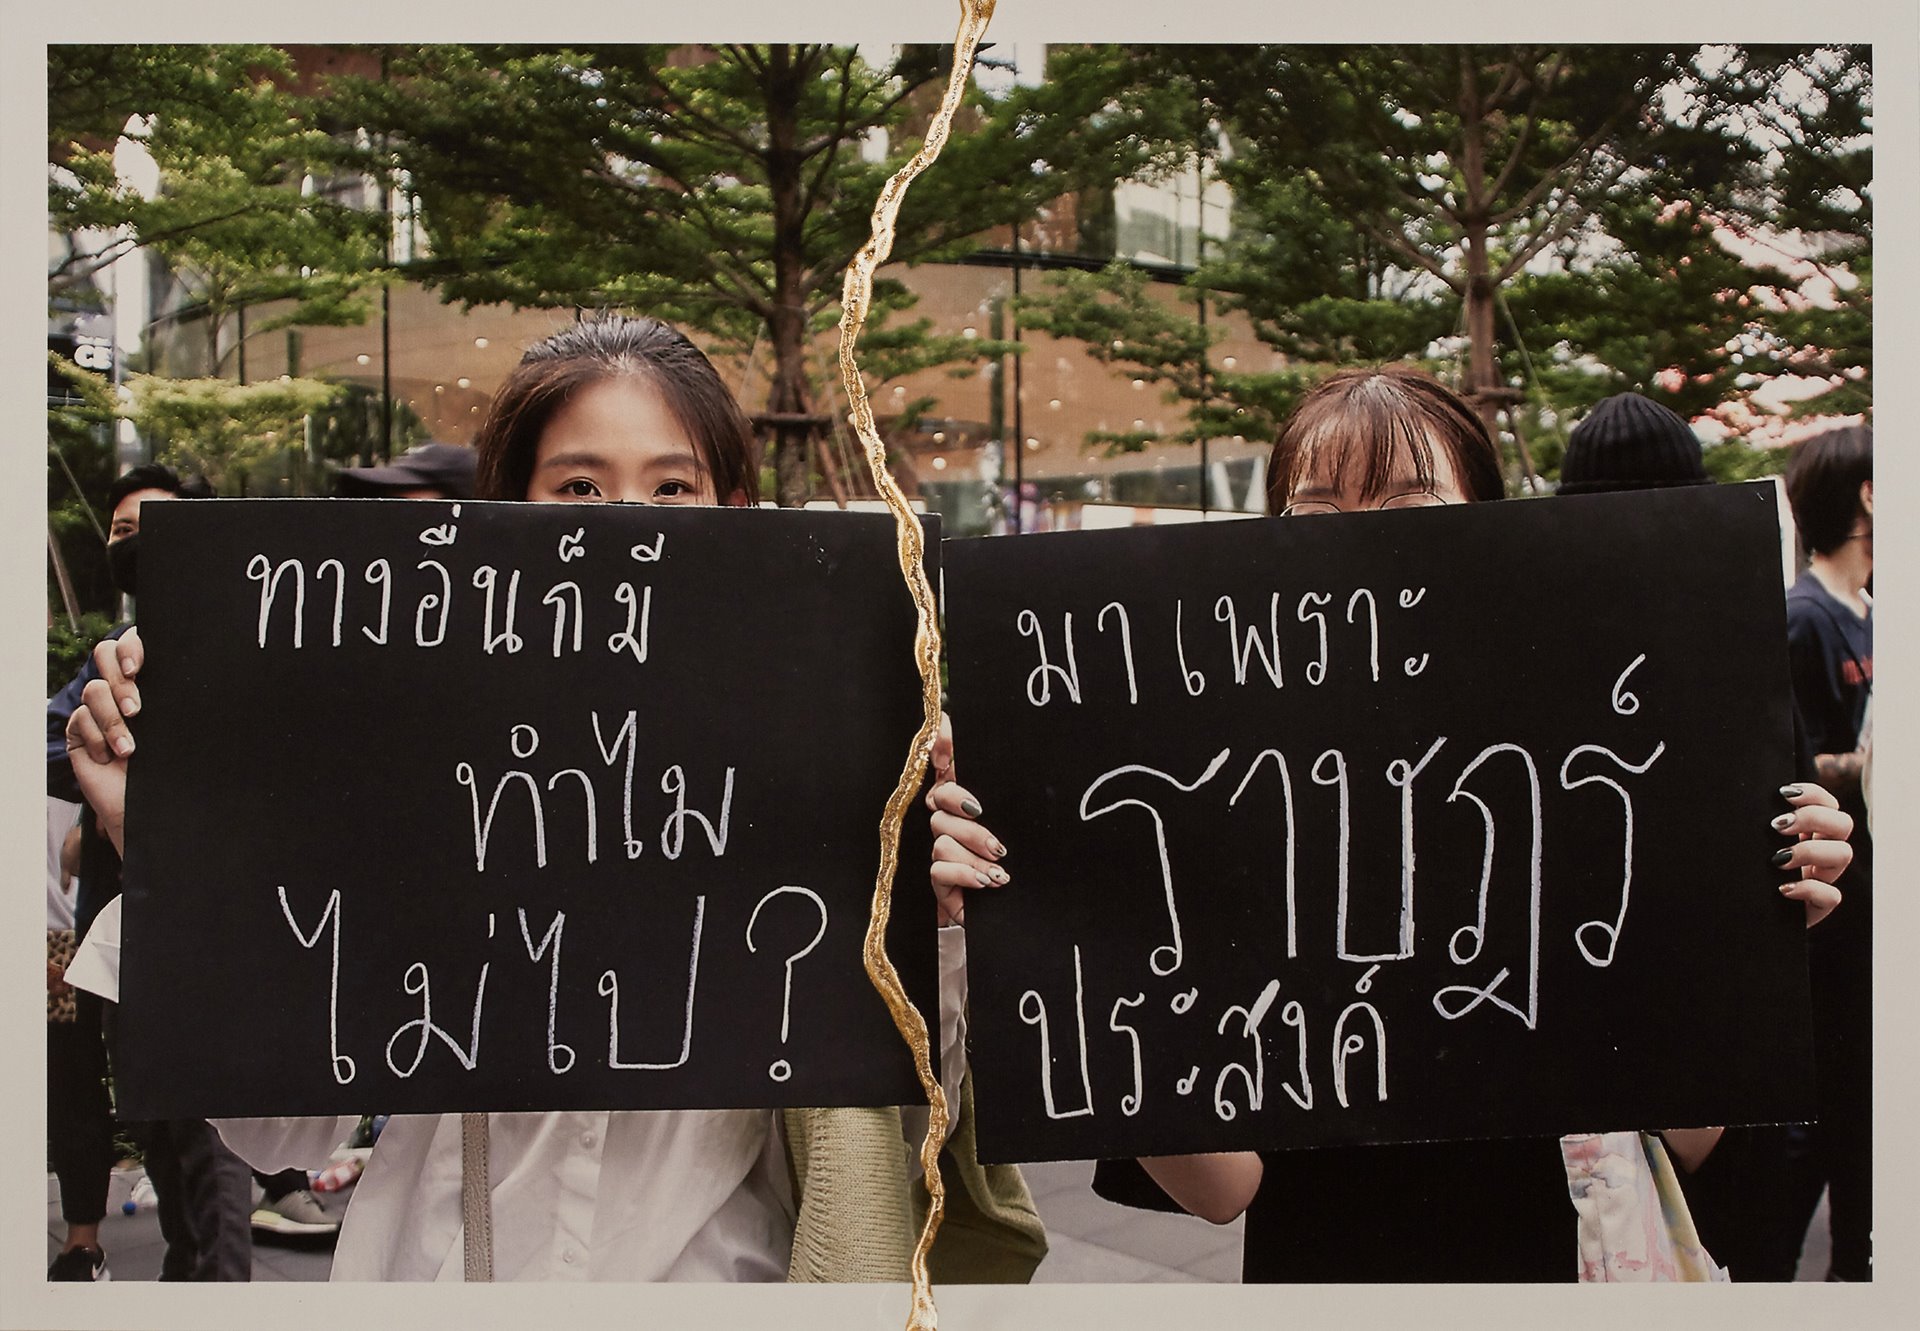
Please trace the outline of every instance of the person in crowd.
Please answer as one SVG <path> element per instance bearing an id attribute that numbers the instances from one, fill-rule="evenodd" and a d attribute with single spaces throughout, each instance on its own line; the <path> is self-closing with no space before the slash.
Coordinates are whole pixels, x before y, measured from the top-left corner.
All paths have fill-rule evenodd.
<path id="1" fill-rule="evenodd" d="M 390 498 L 469 499 L 474 496 L 477 456 L 474 449 L 454 444 L 428 441 L 415 445 L 389 464 L 343 469 L 336 476 L 336 493 L 342 498 Z"/>
<path id="2" fill-rule="evenodd" d="M 98 1235 L 106 1210 L 110 1173 L 114 1163 L 113 1122 L 98 999 L 69 985 L 64 974 L 77 945 L 71 887 L 77 872 L 79 804 L 49 795 L 47 799 L 48 859 L 48 962 L 47 1095 L 48 1158 L 59 1185 L 62 1217 L 66 1230 L 63 1245 L 48 1270 L 49 1281 L 102 1281 L 111 1279 Z"/>
<path id="3" fill-rule="evenodd" d="M 1246 1214 L 1243 1278 L 1249 1282 L 1568 1281 L 1575 1277 L 1575 1215 L 1558 1140 L 1518 1139 L 1332 1147 L 1261 1154 L 1243 1152 L 1100 1163 L 1094 1188 L 1111 1200 L 1159 1209 L 1181 1208 L 1220 1224 Z M 1429 375 L 1408 366 L 1337 371 L 1308 392 L 1281 428 L 1268 469 L 1268 512 L 1287 517 L 1492 501 L 1505 493 L 1497 449 L 1485 425 L 1465 402 Z M 1781 891 L 1804 905 L 1810 925 L 1831 910 L 1840 896 L 1831 884 L 1849 860 L 1846 820 L 1825 790 L 1799 783 L 1782 791 L 1789 808 L 1772 825 L 1795 840 L 1781 865 L 1793 875 Z M 951 754 L 946 779 L 929 793 L 935 839 L 932 878 L 948 894 L 985 885 L 979 875 L 998 868 L 1006 849 L 980 821 L 981 801 L 951 779 Z M 1673 1154 L 1693 1166 L 1714 1146 L 1715 1129 L 1667 1133 Z"/>
<path id="4" fill-rule="evenodd" d="M 1705 485 L 1713 483 L 1705 467 L 1700 442 L 1689 424 L 1674 411 L 1640 394 L 1627 391 L 1604 398 L 1587 411 L 1570 431 L 1555 493 L 1563 496 Z"/>
<path id="5" fill-rule="evenodd" d="M 1704 1245 L 1738 1282 L 1786 1282 L 1795 1277 L 1810 1210 L 1806 1201 L 1805 1130 L 1788 1124 L 1729 1128 L 1710 1155 L 1684 1179 L 1685 1192 Z M 1565 496 L 1711 484 L 1697 435 L 1681 416 L 1640 394 L 1628 392 L 1606 397 L 1589 410 L 1571 430 L 1556 493 Z M 1796 698 L 1794 713 L 1795 782 L 1816 783 L 1822 780 Z M 1835 880 L 1850 900 L 1832 929 L 1843 934 L 1862 904 L 1851 889 L 1854 872 Z M 1865 841 L 1865 828 L 1856 820 L 1851 841 L 1857 858 Z M 1822 931 L 1809 946 L 1820 947 L 1832 934 Z"/>
<path id="6" fill-rule="evenodd" d="M 455 1114 L 390 1118 L 357 1187 L 335 1252 L 335 1280 L 456 1280 L 472 1268 L 502 1280 L 905 1280 L 914 1239 L 915 1134 L 907 1133 L 898 1109 L 806 1109 L 493 1114 L 480 1121 Z M 578 323 L 532 346 L 495 394 L 478 436 L 478 496 L 485 499 L 749 506 L 758 498 L 758 452 L 750 426 L 707 358 L 679 332 L 653 319 L 609 318 Z M 947 1155 L 947 1223 L 932 1258 L 943 1279 L 1025 1280 L 1045 1253 L 1044 1233 L 1017 1170 L 981 1167 L 956 1137 Z M 71 722 L 76 764 L 104 826 L 120 836 L 125 767 L 144 651 L 135 633 L 98 649 L 103 675 Z M 314 1165 L 353 1127 L 352 1119 L 223 1120 L 220 1131 L 250 1160 L 264 1169 Z M 942 930 L 939 1032 L 950 1100 L 966 1123 L 959 1051 L 962 955 L 956 930 Z M 490 1180 L 491 1248 L 468 1244 L 462 1218 L 465 1184 Z M 484 1173 L 462 1154 L 469 1141 L 486 1162 Z"/>
<path id="7" fill-rule="evenodd" d="M 198 1119 L 127 1125 L 141 1149 L 156 1196 L 162 1233 L 167 1242 L 162 1280 L 246 1281 L 251 1276 L 251 1186 L 247 1169 L 209 1124 Z M 183 481 L 170 467 L 147 463 L 122 474 L 109 489 L 108 563 L 116 587 L 128 597 L 138 597 L 141 514 L 146 505 L 178 498 L 206 497 L 212 492 L 201 477 Z M 116 829 L 110 838 L 92 808 L 83 812 L 81 856 L 75 906 L 75 932 L 83 944 L 104 909 L 118 896 L 121 878 Z M 95 656 L 47 705 L 48 794 L 77 801 L 81 798 L 66 732 L 71 715 L 81 710 L 85 688 L 100 679 Z M 107 1017 L 89 995 L 84 1029 L 94 1038 Z M 62 1254 L 48 1278 L 78 1278 L 79 1260 Z M 130 623 L 112 630 L 110 643 L 134 632 Z"/>
<path id="8" fill-rule="evenodd" d="M 1786 490 L 1809 563 L 1787 597 L 1788 648 L 1793 684 L 1821 783 L 1832 789 L 1856 822 L 1855 858 L 1839 884 L 1849 897 L 1847 910 L 1811 940 L 1810 961 L 1816 1044 L 1818 1123 L 1802 1133 L 1797 1205 L 1788 1225 L 1789 1238 L 1803 1233 L 1824 1185 L 1828 1195 L 1832 1244 L 1828 1280 L 1863 1281 L 1872 1279 L 1871 1035 L 1872 1015 L 1873 848 L 1863 787 L 1872 687 L 1873 478 L 1871 429 L 1841 425 L 1797 444 L 1786 474 Z"/>

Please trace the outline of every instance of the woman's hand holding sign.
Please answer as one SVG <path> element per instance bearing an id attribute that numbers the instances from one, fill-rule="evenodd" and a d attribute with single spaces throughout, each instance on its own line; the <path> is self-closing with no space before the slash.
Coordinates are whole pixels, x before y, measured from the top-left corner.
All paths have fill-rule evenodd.
<path id="1" fill-rule="evenodd" d="M 108 639 L 96 645 L 92 658 L 100 676 L 84 687 L 81 704 L 69 718 L 66 731 L 68 751 L 77 782 L 116 852 L 124 854 L 123 833 L 126 791 L 126 762 L 136 747 L 126 719 L 138 714 L 141 701 L 135 679 L 144 661 L 144 649 L 136 627 L 117 639 Z"/>
<path id="2" fill-rule="evenodd" d="M 1820 923 L 1840 902 L 1842 894 L 1834 884 L 1851 863 L 1854 852 L 1848 840 L 1854 827 L 1851 816 L 1839 808 L 1837 799 L 1822 787 L 1808 782 L 1781 787 L 1781 794 L 1793 808 L 1771 821 L 1773 829 L 1796 840 L 1775 855 L 1775 867 L 1800 874 L 1779 887 L 1783 896 L 1804 903 L 1808 928 Z"/>
<path id="3" fill-rule="evenodd" d="M 952 734 L 949 719 L 943 715 L 933 751 L 934 784 L 927 797 L 934 839 L 930 874 L 941 923 L 963 923 L 965 890 L 1005 886 L 1011 879 L 998 862 L 1008 853 L 1006 848 L 978 819 L 983 810 L 974 796 L 954 779 Z"/>

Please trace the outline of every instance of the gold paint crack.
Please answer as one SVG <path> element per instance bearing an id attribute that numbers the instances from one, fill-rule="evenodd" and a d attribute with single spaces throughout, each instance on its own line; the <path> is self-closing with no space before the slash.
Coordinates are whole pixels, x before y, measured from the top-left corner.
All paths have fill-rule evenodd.
<path id="1" fill-rule="evenodd" d="M 934 598 L 924 566 L 924 531 L 890 472 L 855 356 L 855 346 L 869 311 L 875 270 L 891 252 L 899 210 L 910 182 L 935 161 L 945 143 L 972 71 L 976 49 L 994 10 L 994 0 L 961 0 L 961 16 L 950 74 L 941 105 L 918 152 L 882 187 L 873 211 L 870 238 L 849 264 L 843 288 L 838 360 L 856 431 L 877 489 L 895 518 L 899 566 L 916 607 L 915 656 L 922 685 L 923 715 L 898 782 L 887 803 L 880 827 L 880 858 L 863 954 L 868 974 L 910 1048 L 931 1112 L 920 1155 L 930 1199 L 928 1214 L 911 1260 L 912 1302 L 908 1331 L 933 1331 L 937 1324 L 927 1257 L 943 1213 L 945 1193 L 937 1162 L 951 1116 L 944 1092 L 933 1072 L 927 1021 L 909 1000 L 884 946 L 902 824 L 925 775 L 939 720 L 939 635 Z"/>

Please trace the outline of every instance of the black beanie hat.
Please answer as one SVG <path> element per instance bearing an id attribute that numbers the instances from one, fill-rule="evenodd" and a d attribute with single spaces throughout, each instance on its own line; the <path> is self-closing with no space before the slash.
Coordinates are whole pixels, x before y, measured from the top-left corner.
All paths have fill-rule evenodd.
<path id="1" fill-rule="evenodd" d="M 1700 443 L 1687 423 L 1672 410 L 1630 391 L 1599 401 L 1572 430 L 1564 456 L 1558 493 L 1574 494 L 1712 483 L 1703 465 Z"/>

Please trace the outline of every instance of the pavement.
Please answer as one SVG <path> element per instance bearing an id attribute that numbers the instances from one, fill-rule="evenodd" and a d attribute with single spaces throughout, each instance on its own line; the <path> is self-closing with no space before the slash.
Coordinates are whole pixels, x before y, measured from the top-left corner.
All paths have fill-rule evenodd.
<path id="1" fill-rule="evenodd" d="M 1092 1165 L 1083 1161 L 1024 1166 L 1024 1172 L 1049 1233 L 1050 1251 L 1034 1283 L 1231 1283 L 1238 1280 L 1243 1221 L 1220 1227 L 1190 1216 L 1141 1212 L 1102 1201 L 1090 1191 Z M 117 1171 L 101 1236 L 111 1275 L 116 1281 L 157 1279 L 164 1250 L 156 1212 L 149 1208 L 125 1215 L 120 1208 L 139 1170 Z M 329 1277 L 332 1257 L 331 1239 L 280 1237 L 256 1231 L 253 1252 L 254 1281 L 323 1281 Z M 1826 1205 L 1823 1198 L 1803 1251 L 1798 1280 L 1819 1280 L 1828 1260 Z M 58 1253 L 65 1231 L 59 1212 L 57 1183 L 48 1175 L 48 1262 Z M 351 1189 L 317 1195 L 326 1210 L 342 1214 L 353 1196 Z"/>
<path id="2" fill-rule="evenodd" d="M 101 1226 L 101 1246 L 106 1253 L 108 1271 L 114 1281 L 157 1281 L 165 1249 L 156 1210 L 150 1207 L 127 1214 L 122 1209 L 134 1183 L 144 1176 L 144 1170 L 137 1168 L 116 1170 L 109 1187 L 108 1212 Z M 332 1265 L 332 1236 L 278 1236 L 254 1230 L 252 1280 L 257 1281 L 327 1281 Z M 57 1179 L 48 1174 L 48 1262 L 58 1254 L 66 1233 L 59 1209 Z M 343 1192 L 315 1194 L 328 1214 L 343 1214 L 352 1193 L 351 1187 Z M 259 1201 L 260 1189 L 255 1183 L 255 1200 Z"/>

